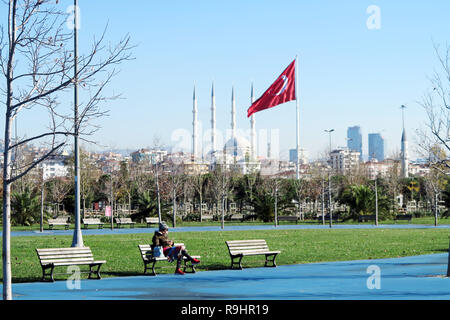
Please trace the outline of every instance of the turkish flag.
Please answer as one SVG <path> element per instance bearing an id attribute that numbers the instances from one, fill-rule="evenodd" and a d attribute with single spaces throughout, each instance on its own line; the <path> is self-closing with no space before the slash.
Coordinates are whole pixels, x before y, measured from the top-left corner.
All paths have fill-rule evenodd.
<path id="1" fill-rule="evenodd" d="M 296 93 L 295 84 L 296 78 L 295 74 L 296 60 L 294 60 L 278 78 L 260 98 L 252 104 L 252 105 L 248 110 L 248 117 L 257 112 L 274 107 L 281 104 L 294 100 L 296 100 Z"/>

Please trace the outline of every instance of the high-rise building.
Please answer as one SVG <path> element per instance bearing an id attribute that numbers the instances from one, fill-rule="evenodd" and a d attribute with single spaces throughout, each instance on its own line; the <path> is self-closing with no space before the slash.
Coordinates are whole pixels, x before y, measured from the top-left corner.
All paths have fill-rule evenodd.
<path id="1" fill-rule="evenodd" d="M 347 146 L 350 151 L 360 152 L 360 161 L 364 160 L 363 159 L 362 146 L 362 136 L 361 129 L 358 125 L 353 127 L 349 127 L 347 131 Z"/>
<path id="2" fill-rule="evenodd" d="M 305 149 L 301 149 L 300 148 L 299 159 L 300 164 L 304 164 L 308 163 L 308 153 Z M 289 161 L 295 163 L 297 163 L 297 150 L 295 149 L 290 149 L 289 152 Z"/>
<path id="3" fill-rule="evenodd" d="M 383 137 L 378 133 L 371 133 L 373 134 L 369 134 L 369 150 L 368 148 L 369 156 L 369 160 L 376 160 L 380 162 L 385 160 L 385 142 Z"/>

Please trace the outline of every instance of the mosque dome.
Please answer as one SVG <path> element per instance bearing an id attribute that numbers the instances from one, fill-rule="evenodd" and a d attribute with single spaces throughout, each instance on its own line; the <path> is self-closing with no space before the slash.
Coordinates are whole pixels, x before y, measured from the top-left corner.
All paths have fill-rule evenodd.
<path id="1" fill-rule="evenodd" d="M 245 158 L 250 152 L 251 148 L 249 141 L 242 137 L 237 136 L 232 138 L 228 140 L 224 147 L 224 151 L 225 151 L 227 155 L 228 155 Z"/>

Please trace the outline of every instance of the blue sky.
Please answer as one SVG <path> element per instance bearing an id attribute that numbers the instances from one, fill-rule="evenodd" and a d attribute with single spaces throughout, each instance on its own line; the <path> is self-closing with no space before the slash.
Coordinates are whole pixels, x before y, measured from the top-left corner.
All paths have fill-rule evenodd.
<path id="1" fill-rule="evenodd" d="M 250 105 L 250 85 L 254 84 L 257 99 L 298 54 L 299 58 L 299 94 L 301 110 L 301 147 L 306 149 L 312 159 L 325 151 L 329 140 L 324 130 L 332 128 L 336 130 L 332 137 L 332 146 L 345 146 L 347 127 L 360 125 L 363 133 L 363 149 L 367 152 L 367 134 L 381 132 L 387 143 L 387 156 L 400 149 L 401 127 L 401 104 L 407 104 L 406 121 L 410 145 L 414 144 L 414 130 L 423 126 L 425 114 L 417 102 L 430 86 L 428 78 L 438 66 L 433 47 L 433 41 L 444 46 L 449 43 L 450 25 L 450 4 L 449 0 L 419 1 L 344 0 L 294 1 L 173 1 L 169 2 L 136 0 L 132 1 L 95 1 L 79 0 L 81 11 L 80 50 L 86 48 L 95 34 L 99 34 L 108 22 L 108 41 L 115 42 L 124 34 L 129 33 L 133 43 L 138 45 L 134 52 L 135 60 L 123 64 L 119 75 L 113 81 L 109 89 L 123 94 L 124 99 L 109 104 L 110 116 L 101 121 L 102 128 L 95 137 L 101 144 L 116 148 L 137 148 L 151 146 L 156 135 L 166 144 L 170 146 L 172 133 L 178 129 L 192 130 L 192 83 L 196 82 L 200 119 L 205 130 L 209 128 L 211 82 L 215 81 L 217 112 L 217 128 L 223 132 L 230 128 L 231 86 L 235 88 L 237 107 L 237 125 L 245 131 L 251 127 L 245 113 Z M 279 130 L 281 158 L 286 158 L 290 149 L 295 147 L 295 102 L 291 102 L 257 114 L 257 129 Z M 373 4 L 381 9 L 381 30 L 368 30 L 366 23 L 370 16 L 366 11 Z M 30 135 L 34 131 L 33 117 L 23 114 L 18 133 Z M 7 13 L 2 9 L 2 25 L 6 21 Z M 69 6 L 73 1 L 60 1 L 62 6 Z"/>

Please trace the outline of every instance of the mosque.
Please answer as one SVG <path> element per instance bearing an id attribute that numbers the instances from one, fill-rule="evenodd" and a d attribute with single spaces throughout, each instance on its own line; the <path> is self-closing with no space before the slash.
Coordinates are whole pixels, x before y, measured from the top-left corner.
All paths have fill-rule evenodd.
<path id="1" fill-rule="evenodd" d="M 232 89 L 231 108 L 231 137 L 222 148 L 217 146 L 216 114 L 215 91 L 213 82 L 211 94 L 211 150 L 207 151 L 206 159 L 199 155 L 198 112 L 196 92 L 194 86 L 193 103 L 193 124 L 192 147 L 192 163 L 208 162 L 210 170 L 214 170 L 218 166 L 224 166 L 228 170 L 232 170 L 244 174 L 260 170 L 261 165 L 257 158 L 256 147 L 256 127 L 255 114 L 251 118 L 251 125 L 250 142 L 244 137 L 237 134 L 236 115 L 236 103 L 235 99 L 234 88 Z M 254 93 L 252 84 L 251 95 L 251 103 L 254 103 Z"/>

